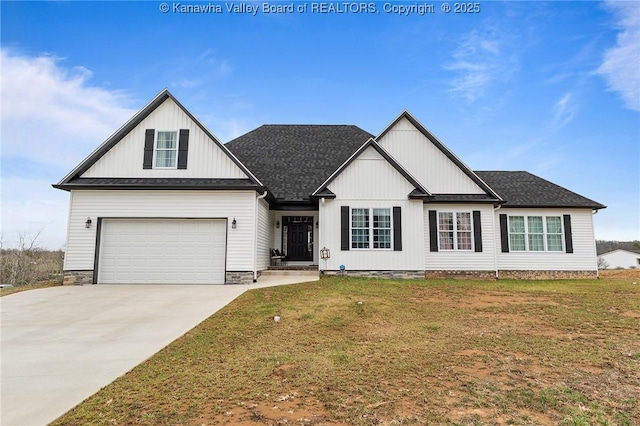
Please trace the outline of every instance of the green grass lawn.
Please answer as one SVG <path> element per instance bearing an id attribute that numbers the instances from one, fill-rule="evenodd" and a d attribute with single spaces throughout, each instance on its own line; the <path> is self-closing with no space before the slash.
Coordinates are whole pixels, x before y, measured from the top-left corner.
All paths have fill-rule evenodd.
<path id="1" fill-rule="evenodd" d="M 255 425 L 287 424 L 300 425 L 483 424 L 640 425 L 640 287 L 629 280 L 506 281 L 393 281 L 333 277 L 311 283 L 251 290 L 154 356 L 56 421 L 54 425 L 201 425 L 224 424 Z"/>

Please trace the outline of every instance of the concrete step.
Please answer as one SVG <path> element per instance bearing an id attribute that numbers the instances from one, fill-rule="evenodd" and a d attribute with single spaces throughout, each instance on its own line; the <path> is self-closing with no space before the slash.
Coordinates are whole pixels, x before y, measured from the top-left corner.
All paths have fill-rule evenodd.
<path id="1" fill-rule="evenodd" d="M 263 270 L 261 276 L 319 276 L 319 270 L 305 270 L 295 269 L 287 270 L 281 269 L 273 270 Z"/>

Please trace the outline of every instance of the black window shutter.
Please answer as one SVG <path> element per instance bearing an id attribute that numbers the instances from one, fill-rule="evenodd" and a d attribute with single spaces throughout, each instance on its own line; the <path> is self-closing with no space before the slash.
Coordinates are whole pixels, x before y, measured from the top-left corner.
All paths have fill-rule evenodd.
<path id="1" fill-rule="evenodd" d="M 393 207 L 393 228 L 394 226 L 393 238 L 394 242 L 393 243 L 394 251 L 402 251 L 402 228 L 401 211 L 401 207 Z"/>
<path id="2" fill-rule="evenodd" d="M 474 240 L 475 252 L 483 252 L 482 242 L 481 219 L 481 211 L 473 211 L 473 218 Z"/>
<path id="3" fill-rule="evenodd" d="M 152 169 L 153 165 L 154 140 L 155 138 L 155 129 L 146 129 L 145 134 L 144 156 L 143 165 L 143 169 Z"/>
<path id="4" fill-rule="evenodd" d="M 430 252 L 438 252 L 438 231 L 437 214 L 436 210 L 428 210 L 429 220 L 429 225 L 430 247 Z"/>
<path id="5" fill-rule="evenodd" d="M 574 252 L 573 247 L 572 237 L 571 220 L 571 216 L 567 214 L 568 215 L 563 215 L 564 227 L 565 241 L 566 249 L 566 253 L 572 253 Z"/>
<path id="6" fill-rule="evenodd" d="M 501 245 L 501 250 L 504 254 L 509 252 L 509 242 L 508 229 L 507 214 L 500 214 L 499 217 L 500 223 Z"/>
<path id="7" fill-rule="evenodd" d="M 348 251 L 350 246 L 349 229 L 349 206 L 341 206 L 341 250 Z"/>
<path id="8" fill-rule="evenodd" d="M 187 164 L 189 141 L 189 129 L 180 129 L 179 136 L 179 144 L 177 165 L 177 169 L 187 169 Z"/>

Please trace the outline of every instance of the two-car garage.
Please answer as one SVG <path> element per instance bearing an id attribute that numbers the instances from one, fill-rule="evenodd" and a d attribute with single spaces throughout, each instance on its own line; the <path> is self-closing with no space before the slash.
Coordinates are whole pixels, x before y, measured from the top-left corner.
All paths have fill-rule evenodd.
<path id="1" fill-rule="evenodd" d="M 115 218 L 109 219 L 105 218 L 100 221 L 97 254 L 97 283 L 102 284 L 225 284 L 226 238 L 227 223 L 226 219 L 161 219 L 145 218 L 125 219 Z"/>

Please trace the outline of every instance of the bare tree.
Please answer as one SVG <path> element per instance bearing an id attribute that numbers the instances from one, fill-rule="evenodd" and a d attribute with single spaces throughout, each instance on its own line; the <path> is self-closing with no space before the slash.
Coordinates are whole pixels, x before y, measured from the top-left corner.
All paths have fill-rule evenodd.
<path id="1" fill-rule="evenodd" d="M 597 261 L 597 265 L 598 269 L 606 269 L 610 266 L 609 264 L 603 257 L 599 256 L 598 255 Z"/>
<path id="2" fill-rule="evenodd" d="M 50 278 L 50 276 L 61 269 L 61 262 L 62 256 L 61 252 L 50 252 L 45 250 L 38 245 L 38 240 L 43 230 L 42 229 L 32 232 L 19 232 L 17 238 L 15 248 L 5 248 L 3 239 L 0 235 L 0 283 L 18 286 L 29 284 Z"/>

